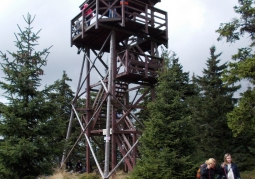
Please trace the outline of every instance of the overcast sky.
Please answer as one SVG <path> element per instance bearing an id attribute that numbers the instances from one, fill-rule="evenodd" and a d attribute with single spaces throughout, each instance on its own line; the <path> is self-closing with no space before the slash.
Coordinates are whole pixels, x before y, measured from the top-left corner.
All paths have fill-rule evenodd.
<path id="1" fill-rule="evenodd" d="M 12 52 L 17 50 L 14 43 L 15 38 L 14 34 L 19 31 L 17 24 L 23 29 L 26 25 L 23 19 L 22 15 L 26 16 L 28 12 L 32 15 L 36 15 L 35 21 L 32 25 L 35 31 L 42 29 L 40 33 L 39 46 L 35 49 L 41 50 L 52 45 L 46 68 L 44 69 L 45 73 L 42 84 L 51 84 L 62 76 L 63 71 L 66 71 L 69 77 L 73 79 L 70 84 L 75 92 L 78 81 L 82 58 L 82 54 L 78 55 L 76 47 L 70 47 L 70 20 L 79 13 L 79 7 L 83 2 L 83 0 L 0 0 L 0 21 L 1 27 L 0 32 L 0 51 L 5 52 L 8 50 Z M 235 54 L 238 48 L 243 47 L 249 42 L 247 38 L 238 43 L 234 44 L 229 44 L 224 41 L 217 42 L 218 34 L 214 33 L 221 23 L 229 22 L 233 18 L 239 16 L 234 12 L 233 7 L 238 4 L 238 0 L 160 0 L 163 1 L 155 6 L 168 12 L 169 42 L 169 50 L 176 52 L 185 72 L 195 73 L 197 75 L 202 75 L 202 70 L 206 67 L 205 63 L 209 55 L 209 49 L 212 45 L 216 45 L 216 54 L 223 52 L 221 57 L 222 63 L 231 60 L 231 55 Z M 1 68 L 0 75 L 0 79 L 4 75 Z M 0 96 L 0 102 L 5 102 L 4 98 Z M 0 95 L 4 92 L 0 89 Z"/>

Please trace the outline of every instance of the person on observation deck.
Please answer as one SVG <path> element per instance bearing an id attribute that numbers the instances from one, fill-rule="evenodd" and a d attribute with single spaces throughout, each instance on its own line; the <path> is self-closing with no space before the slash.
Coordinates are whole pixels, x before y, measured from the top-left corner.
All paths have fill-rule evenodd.
<path id="1" fill-rule="evenodd" d="M 82 6 L 81 11 L 84 11 L 84 16 L 87 23 L 86 24 L 88 27 L 90 25 L 90 21 L 93 16 L 93 12 L 92 9 L 87 9 L 88 5 L 86 2 L 83 7 Z"/>

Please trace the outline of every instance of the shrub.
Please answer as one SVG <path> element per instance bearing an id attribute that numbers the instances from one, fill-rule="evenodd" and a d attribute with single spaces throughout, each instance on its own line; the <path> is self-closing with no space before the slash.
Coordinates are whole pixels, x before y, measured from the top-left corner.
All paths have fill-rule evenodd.
<path id="1" fill-rule="evenodd" d="M 244 179 L 253 179 L 255 174 L 255 170 L 253 171 L 246 171 L 241 173 L 241 178 Z"/>
<path id="2" fill-rule="evenodd" d="M 255 170 L 251 171 L 249 171 L 241 172 L 241 178 L 244 179 L 254 179 L 255 174 Z"/>
<path id="3" fill-rule="evenodd" d="M 100 179 L 102 178 L 98 175 L 93 173 L 89 174 L 82 174 L 77 178 L 80 179 Z"/>
<path id="4" fill-rule="evenodd" d="M 35 177 L 33 176 L 27 176 L 23 177 L 23 179 L 35 179 Z"/>

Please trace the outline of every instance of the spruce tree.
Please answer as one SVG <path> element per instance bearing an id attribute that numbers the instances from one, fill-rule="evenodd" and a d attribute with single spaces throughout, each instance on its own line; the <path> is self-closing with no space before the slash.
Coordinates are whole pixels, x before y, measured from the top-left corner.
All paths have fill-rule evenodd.
<path id="1" fill-rule="evenodd" d="M 195 149 L 195 144 L 192 139 L 193 135 L 193 129 L 190 117 L 190 112 L 186 101 L 189 96 L 193 95 L 193 89 L 189 82 L 189 73 L 183 72 L 182 67 L 179 63 L 178 59 L 175 54 L 170 55 L 165 49 L 162 55 L 165 61 L 164 71 L 160 73 L 157 86 L 156 87 L 156 97 L 155 101 L 148 104 L 149 118 L 145 123 L 146 127 L 142 136 L 139 149 L 141 157 L 138 161 L 130 178 L 135 179 L 167 179 L 171 178 L 173 179 L 194 178 L 194 172 L 192 160 L 192 155 Z"/>
<path id="2" fill-rule="evenodd" d="M 68 76 L 65 71 L 64 71 L 61 79 L 56 81 L 55 81 L 53 85 L 49 86 L 52 90 L 52 93 L 50 93 L 49 97 L 52 102 L 53 103 L 54 103 L 56 107 L 55 112 L 55 116 L 51 119 L 61 122 L 58 127 L 58 128 L 55 129 L 55 134 L 52 138 L 52 145 L 55 149 L 57 154 L 56 157 L 56 164 L 60 164 L 61 162 L 63 152 L 65 143 L 64 143 L 66 136 L 67 131 L 71 112 L 71 101 L 72 101 L 74 97 L 74 93 L 71 88 L 68 84 L 69 81 L 72 81 Z"/>
<path id="3" fill-rule="evenodd" d="M 231 130 L 228 128 L 226 114 L 232 110 L 236 101 L 233 97 L 234 92 L 238 90 L 240 86 L 231 86 L 225 85 L 221 78 L 223 72 L 227 67 L 227 63 L 220 64 L 220 59 L 221 53 L 215 55 L 216 51 L 215 45 L 210 48 L 210 57 L 206 62 L 206 66 L 207 68 L 203 70 L 203 76 L 193 77 L 193 81 L 197 86 L 200 92 L 198 100 L 193 100 L 193 115 L 194 121 L 197 125 L 197 137 L 198 145 L 203 155 L 200 157 L 204 160 L 211 158 L 215 158 L 219 161 L 222 161 L 222 157 L 227 151 L 231 151 L 233 142 L 233 136 Z"/>
<path id="4" fill-rule="evenodd" d="M 1 66 L 5 76 L 3 81 L 0 81 L 0 87 L 4 90 L 7 103 L 1 105 L 0 114 L 1 112 L 0 135 L 2 138 L 0 144 L 0 178 L 6 178 L 21 179 L 29 176 L 34 178 L 42 174 L 51 173 L 55 161 L 58 154 L 56 150 L 56 142 L 54 137 L 58 132 L 62 122 L 55 119 L 56 114 L 55 112 L 58 106 L 58 105 L 51 101 L 50 96 L 54 89 L 45 85 L 44 89 L 41 85 L 41 77 L 44 73 L 43 68 L 46 66 L 48 53 L 50 48 L 46 48 L 41 51 L 36 51 L 35 48 L 38 44 L 39 34 L 40 30 L 35 34 L 31 25 L 34 20 L 29 13 L 24 19 L 28 26 L 23 30 L 18 26 L 19 30 L 19 33 L 15 34 L 16 39 L 15 46 L 18 48 L 16 52 L 8 52 L 10 58 L 2 52 L 0 52 L 1 58 L 2 59 Z"/>

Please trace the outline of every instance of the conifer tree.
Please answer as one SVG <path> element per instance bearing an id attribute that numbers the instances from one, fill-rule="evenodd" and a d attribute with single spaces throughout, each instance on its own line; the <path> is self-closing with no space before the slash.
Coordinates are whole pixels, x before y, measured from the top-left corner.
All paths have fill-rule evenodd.
<path id="1" fill-rule="evenodd" d="M 245 36 L 251 41 L 250 46 L 246 46 L 239 48 L 237 54 L 232 56 L 232 61 L 228 64 L 228 68 L 224 72 L 223 79 L 226 84 L 231 85 L 240 82 L 244 80 L 249 82 L 249 86 L 245 91 L 240 94 L 240 98 L 234 109 L 227 114 L 228 124 L 236 138 L 234 152 L 235 150 L 235 161 L 239 162 L 238 166 L 240 170 L 251 170 L 255 168 L 254 159 L 255 144 L 254 140 L 255 128 L 255 114 L 254 116 L 255 105 L 254 101 L 255 97 L 255 90 L 254 86 L 255 82 L 255 75 L 254 71 L 255 67 L 255 53 L 254 55 L 255 37 L 254 35 L 255 31 L 255 2 L 252 0 L 238 0 L 239 6 L 235 6 L 234 10 L 239 17 L 235 18 L 229 22 L 225 23 L 221 23 L 220 27 L 216 31 L 219 35 L 218 40 L 226 40 L 226 42 L 233 43 L 241 39 Z"/>
<path id="2" fill-rule="evenodd" d="M 30 176 L 35 178 L 41 174 L 52 173 L 52 168 L 58 154 L 55 147 L 57 146 L 54 136 L 59 132 L 62 121 L 55 119 L 56 115 L 55 111 L 59 105 L 51 101 L 50 96 L 54 88 L 45 86 L 44 89 L 41 85 L 41 77 L 44 73 L 43 68 L 46 64 L 50 48 L 46 48 L 41 51 L 36 51 L 36 47 L 38 42 L 39 37 L 38 35 L 40 31 L 34 33 L 31 25 L 34 20 L 29 13 L 24 19 L 28 26 L 23 31 L 18 25 L 19 33 L 15 34 L 16 40 L 15 44 L 17 48 L 16 52 L 8 52 L 9 55 L 0 52 L 1 58 L 2 59 L 1 66 L 5 76 L 3 81 L 0 81 L 0 87 L 4 90 L 7 103 L 1 105 L 0 137 L 1 135 L 3 137 L 0 143 L 0 178 L 6 178 L 19 179 Z M 12 56 L 10 60 L 8 56 Z"/>
<path id="3" fill-rule="evenodd" d="M 64 143 L 69 122 L 69 120 L 71 112 L 71 101 L 72 101 L 74 97 L 74 93 L 71 88 L 67 83 L 67 82 L 72 81 L 68 76 L 65 71 L 64 71 L 61 79 L 54 82 L 55 83 L 49 87 L 54 90 L 49 96 L 51 101 L 56 105 L 55 116 L 52 120 L 62 121 L 62 123 L 58 126 L 58 130 L 55 129 L 55 133 L 53 142 L 52 146 L 55 148 L 57 154 L 56 159 L 56 163 L 59 164 L 61 163 L 62 156 L 64 148 L 65 143 Z"/>
<path id="4" fill-rule="evenodd" d="M 249 37 L 251 42 L 250 47 L 245 47 L 238 49 L 238 53 L 232 56 L 233 61 L 229 64 L 229 68 L 225 71 L 223 80 L 229 84 L 233 84 L 240 81 L 245 80 L 249 81 L 249 87 L 246 92 L 241 93 L 241 98 L 234 110 L 228 114 L 228 123 L 229 127 L 234 131 L 235 136 L 239 134 L 244 133 L 247 131 L 251 131 L 255 132 L 255 117 L 254 113 L 255 101 L 254 103 L 255 93 L 254 87 L 255 81 L 255 75 L 254 71 L 255 67 L 255 55 L 253 49 L 251 48 L 255 46 L 255 27 L 255 2 L 252 0 L 238 0 L 240 6 L 233 7 L 235 11 L 239 16 L 239 18 L 235 18 L 230 22 L 226 23 L 222 23 L 219 28 L 215 31 L 219 33 L 219 40 L 226 39 L 226 42 L 234 43 L 239 40 L 244 36 Z"/>
<path id="5" fill-rule="evenodd" d="M 194 121 L 197 125 L 198 145 L 203 154 L 202 156 L 203 160 L 210 158 L 215 158 L 219 160 L 217 161 L 222 161 L 222 157 L 227 151 L 231 151 L 231 147 L 233 143 L 233 136 L 231 130 L 228 128 L 226 114 L 233 109 L 234 105 L 236 101 L 233 97 L 234 92 L 236 92 L 239 88 L 239 86 L 228 86 L 224 84 L 221 78 L 223 72 L 227 67 L 227 63 L 220 64 L 220 59 L 221 53 L 215 55 L 216 51 L 215 45 L 210 48 L 210 57 L 206 62 L 207 68 L 203 70 L 203 76 L 193 77 L 193 82 L 197 85 L 200 92 L 199 98 L 197 100 L 193 100 L 193 115 Z"/>
<path id="6" fill-rule="evenodd" d="M 148 104 L 149 118 L 145 123 L 146 127 L 140 142 L 141 145 L 139 149 L 141 157 L 138 161 L 130 178 L 135 179 L 160 179 L 177 178 L 175 179 L 184 178 L 194 178 L 194 172 L 192 160 L 192 155 L 195 149 L 195 144 L 192 139 L 193 133 L 193 129 L 190 118 L 190 112 L 186 101 L 189 96 L 193 95 L 193 89 L 189 82 L 189 73 L 183 72 L 182 67 L 179 63 L 175 54 L 170 55 L 165 49 L 162 55 L 165 61 L 164 71 L 160 73 L 157 87 L 156 88 L 156 97 L 155 101 Z"/>

